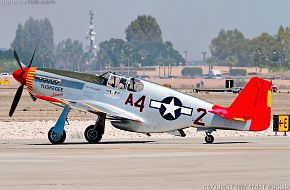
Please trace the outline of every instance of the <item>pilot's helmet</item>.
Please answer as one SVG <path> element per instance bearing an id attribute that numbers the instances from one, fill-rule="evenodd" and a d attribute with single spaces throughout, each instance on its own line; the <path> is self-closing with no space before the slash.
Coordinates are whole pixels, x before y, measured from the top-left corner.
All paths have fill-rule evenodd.
<path id="1" fill-rule="evenodd" d="M 125 84 L 126 83 L 126 79 L 122 78 L 121 78 L 119 83 L 121 83 Z"/>

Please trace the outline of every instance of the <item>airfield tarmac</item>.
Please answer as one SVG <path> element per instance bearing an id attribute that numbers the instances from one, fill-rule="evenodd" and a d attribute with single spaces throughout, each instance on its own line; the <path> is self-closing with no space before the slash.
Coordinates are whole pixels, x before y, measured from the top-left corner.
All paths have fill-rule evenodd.
<path id="1" fill-rule="evenodd" d="M 114 140 L 105 140 L 99 144 L 88 144 L 78 140 L 71 140 L 62 145 L 49 145 L 46 140 L 0 140 L 0 189 L 77 189 L 218 189 L 208 185 L 224 185 L 230 189 L 240 189 L 235 185 L 243 185 L 244 189 L 259 189 L 256 187 L 264 185 L 265 189 L 272 189 L 269 187 L 284 187 L 290 190 L 290 159 L 290 136 L 267 136 L 265 137 L 237 137 L 219 138 L 215 144 L 204 144 L 203 138 L 162 139 Z"/>

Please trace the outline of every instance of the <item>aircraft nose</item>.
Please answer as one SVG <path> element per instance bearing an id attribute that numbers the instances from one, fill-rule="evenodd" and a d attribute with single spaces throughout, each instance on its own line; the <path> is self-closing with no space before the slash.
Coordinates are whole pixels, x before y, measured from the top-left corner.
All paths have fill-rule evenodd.
<path id="1" fill-rule="evenodd" d="M 24 69 L 19 69 L 13 72 L 13 76 L 15 80 L 16 80 L 20 83 L 22 84 L 26 84 L 26 79 L 28 68 L 22 68 Z"/>

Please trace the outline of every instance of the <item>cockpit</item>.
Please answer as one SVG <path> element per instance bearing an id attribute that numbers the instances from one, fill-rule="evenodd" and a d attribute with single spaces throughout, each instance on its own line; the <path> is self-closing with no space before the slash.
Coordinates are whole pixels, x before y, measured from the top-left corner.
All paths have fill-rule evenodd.
<path id="1" fill-rule="evenodd" d="M 99 77 L 101 77 L 105 80 L 103 80 L 103 85 L 107 86 L 109 88 L 117 88 L 122 90 L 122 89 L 134 92 L 138 92 L 143 90 L 144 88 L 144 84 L 138 79 L 131 77 L 129 77 L 118 75 L 114 73 L 112 73 L 108 72 L 103 74 Z"/>

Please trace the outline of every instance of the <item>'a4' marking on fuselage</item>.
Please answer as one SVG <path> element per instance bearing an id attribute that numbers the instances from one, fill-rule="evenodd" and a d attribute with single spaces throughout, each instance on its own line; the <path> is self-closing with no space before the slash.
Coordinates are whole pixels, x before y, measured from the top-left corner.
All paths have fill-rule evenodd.
<path id="1" fill-rule="evenodd" d="M 141 112 L 143 112 L 145 100 L 146 96 L 142 95 L 144 96 L 140 97 L 134 104 L 133 95 L 134 94 L 130 93 L 126 101 L 125 100 L 125 105 L 129 104 L 129 105 L 141 108 L 138 110 Z"/>

